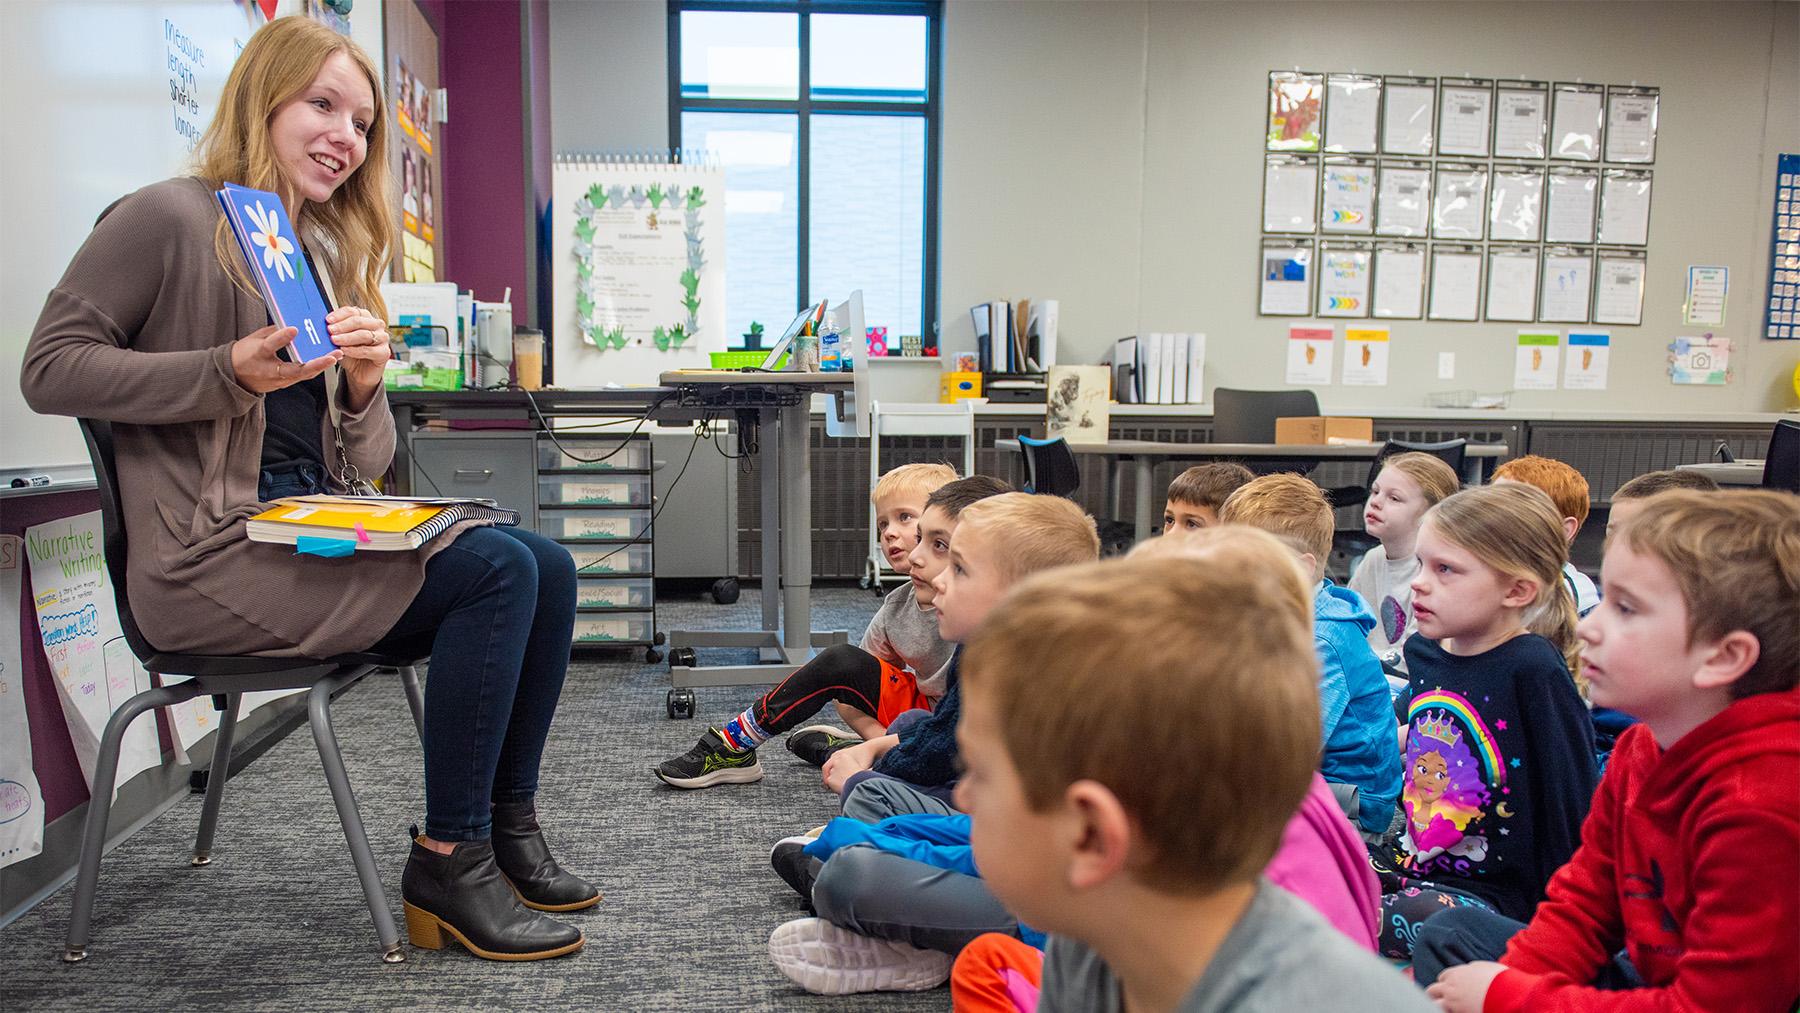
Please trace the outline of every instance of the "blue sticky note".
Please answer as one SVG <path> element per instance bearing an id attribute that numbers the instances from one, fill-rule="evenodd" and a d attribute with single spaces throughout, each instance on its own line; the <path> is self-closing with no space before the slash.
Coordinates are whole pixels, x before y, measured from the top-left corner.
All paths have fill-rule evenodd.
<path id="1" fill-rule="evenodd" d="M 296 554 L 304 554 L 330 558 L 338 558 L 352 556 L 357 544 L 352 540 L 307 536 L 298 536 L 296 542 Z"/>

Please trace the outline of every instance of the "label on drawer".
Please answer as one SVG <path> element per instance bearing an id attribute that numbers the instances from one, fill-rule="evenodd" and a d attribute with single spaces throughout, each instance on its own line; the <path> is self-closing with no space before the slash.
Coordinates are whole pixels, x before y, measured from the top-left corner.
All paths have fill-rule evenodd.
<path id="1" fill-rule="evenodd" d="M 579 482 L 563 484 L 563 501 L 569 503 L 622 504 L 629 502 L 629 486 L 622 482 Z"/>
<path id="2" fill-rule="evenodd" d="M 614 538 L 625 539 L 633 537 L 632 518 L 628 516 L 571 516 L 563 518 L 564 538 Z"/>
<path id="3" fill-rule="evenodd" d="M 578 607 L 622 607 L 634 604 L 631 588 L 628 584 L 594 583 L 583 583 L 578 590 Z"/>
<path id="4" fill-rule="evenodd" d="M 579 641 L 596 641 L 631 640 L 629 622 L 623 619 L 585 619 L 577 624 L 575 639 Z"/>

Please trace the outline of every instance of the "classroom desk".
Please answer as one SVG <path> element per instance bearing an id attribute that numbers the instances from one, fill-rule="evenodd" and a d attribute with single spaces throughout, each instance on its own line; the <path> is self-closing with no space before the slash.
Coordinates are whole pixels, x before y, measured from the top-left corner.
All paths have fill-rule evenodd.
<path id="1" fill-rule="evenodd" d="M 678 402 L 716 407 L 756 407 L 763 432 L 773 432 L 775 439 L 759 443 L 763 573 L 762 580 L 763 628 L 755 631 L 670 631 L 671 679 L 676 691 L 689 687 L 776 683 L 812 658 L 816 648 L 848 642 L 847 632 L 811 630 L 810 589 L 812 585 L 810 411 L 813 394 L 839 395 L 852 389 L 854 376 L 842 373 L 747 373 L 734 371 L 682 370 L 662 373 L 659 383 L 679 393 Z M 675 664 L 678 649 L 698 647 L 758 647 L 761 660 L 747 665 L 688 666 Z M 781 599 L 779 635 L 775 632 L 775 596 L 778 585 Z M 833 397 L 832 401 L 841 411 L 842 397 Z"/>
<path id="2" fill-rule="evenodd" d="M 811 467 L 807 441 L 812 394 L 834 394 L 851 389 L 852 377 L 844 374 L 733 373 L 706 371 L 678 371 L 664 374 L 662 386 L 634 388 L 475 391 L 387 391 L 400 433 L 411 433 L 418 413 L 501 411 L 528 416 L 548 427 L 550 417 L 641 416 L 666 421 L 690 421 L 706 414 L 735 413 L 740 427 L 755 428 L 768 438 L 757 440 L 762 529 L 761 629 L 739 631 L 668 631 L 671 654 L 671 712 L 680 696 L 691 698 L 692 687 L 775 683 L 809 660 L 815 648 L 848 641 L 845 631 L 811 631 Z M 759 662 L 745 665 L 676 665 L 676 648 L 745 647 L 759 649 Z M 396 450 L 396 473 L 408 474 L 408 444 L 403 438 Z"/>
<path id="3" fill-rule="evenodd" d="M 1159 501 L 1151 487 L 1155 467 L 1163 462 L 1190 460 L 1292 458 L 1306 460 L 1374 460 L 1386 446 L 1383 442 L 1347 445 L 1310 445 L 1243 443 L 1186 443 L 1117 440 L 1104 443 L 1068 444 L 1075 455 L 1099 455 L 1134 464 L 1135 509 L 1134 514 L 1134 535 L 1139 541 L 1149 537 L 1154 527 L 1152 506 Z M 1503 444 L 1471 444 L 1466 447 L 1463 480 L 1470 485 L 1481 482 L 1482 461 L 1506 457 L 1510 450 Z M 1002 439 L 993 443 L 998 450 L 1019 450 L 1017 439 Z"/>
<path id="4" fill-rule="evenodd" d="M 1703 462 L 1677 465 L 1677 470 L 1692 471 L 1705 475 L 1722 486 L 1745 487 L 1761 487 L 1766 462 L 1759 460 L 1739 460 L 1732 462 Z"/>

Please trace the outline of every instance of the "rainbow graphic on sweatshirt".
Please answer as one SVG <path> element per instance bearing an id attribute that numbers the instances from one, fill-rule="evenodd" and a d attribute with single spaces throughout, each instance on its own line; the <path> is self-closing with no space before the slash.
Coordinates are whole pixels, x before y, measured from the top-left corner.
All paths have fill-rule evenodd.
<path id="1" fill-rule="evenodd" d="M 1412 723 L 1421 712 L 1434 709 L 1445 711 L 1457 717 L 1473 737 L 1469 744 L 1482 763 L 1487 784 L 1498 787 L 1505 783 L 1505 767 L 1496 741 L 1476 709 L 1461 695 L 1442 689 L 1437 689 L 1413 697 L 1408 709 L 1408 723 Z"/>

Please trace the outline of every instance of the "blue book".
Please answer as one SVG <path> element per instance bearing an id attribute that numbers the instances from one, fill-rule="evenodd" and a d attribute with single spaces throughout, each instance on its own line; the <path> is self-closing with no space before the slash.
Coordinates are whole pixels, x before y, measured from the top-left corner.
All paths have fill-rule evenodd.
<path id="1" fill-rule="evenodd" d="M 228 183 L 216 194 L 275 324 L 297 328 L 298 333 L 290 349 L 297 362 L 308 362 L 330 353 L 338 347 L 331 341 L 325 317 L 331 310 L 308 263 L 281 199 L 275 194 Z"/>

